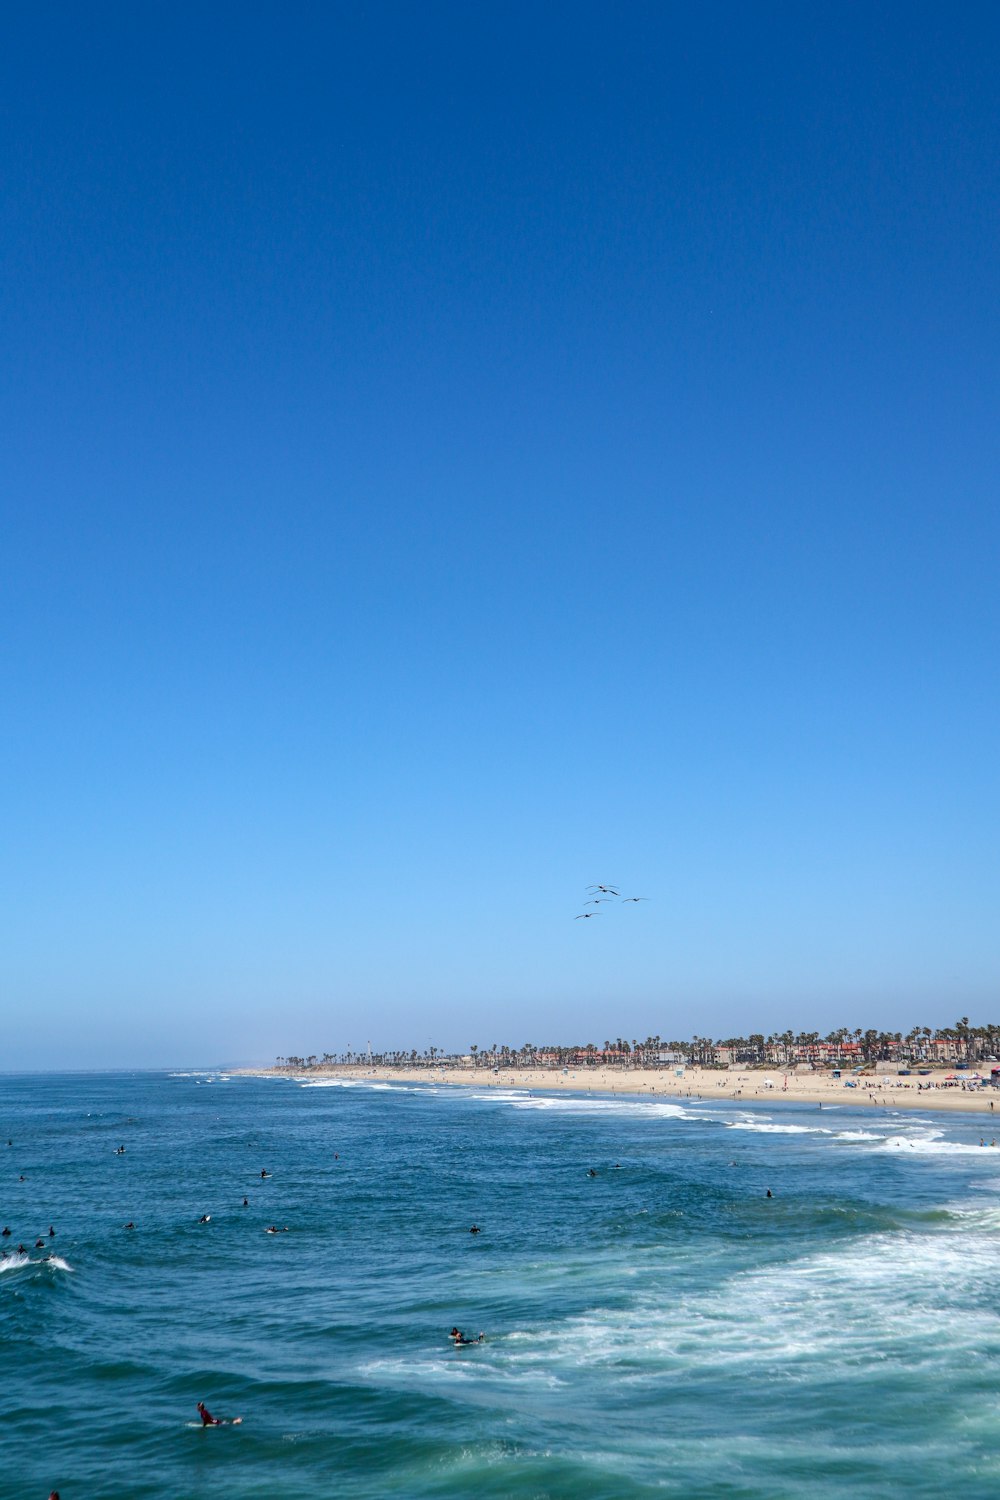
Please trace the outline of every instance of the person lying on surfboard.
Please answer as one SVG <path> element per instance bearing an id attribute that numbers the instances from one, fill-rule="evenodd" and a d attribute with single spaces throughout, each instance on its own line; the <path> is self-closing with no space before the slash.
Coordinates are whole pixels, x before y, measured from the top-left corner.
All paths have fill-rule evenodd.
<path id="1" fill-rule="evenodd" d="M 205 1406 L 200 1400 L 197 1404 L 197 1409 L 204 1427 L 216 1425 L 237 1425 L 241 1423 L 243 1419 L 239 1417 L 232 1419 L 222 1419 L 212 1416 Z"/>
<path id="2" fill-rule="evenodd" d="M 454 1326 L 449 1335 L 455 1346 L 464 1346 L 481 1343 L 485 1341 L 485 1336 L 481 1331 L 477 1338 L 466 1338 L 462 1332 Z"/>

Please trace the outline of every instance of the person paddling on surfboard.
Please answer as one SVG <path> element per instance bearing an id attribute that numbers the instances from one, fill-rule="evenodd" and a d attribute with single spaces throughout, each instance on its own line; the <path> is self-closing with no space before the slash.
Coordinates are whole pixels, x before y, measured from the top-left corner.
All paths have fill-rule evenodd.
<path id="1" fill-rule="evenodd" d="M 221 1419 L 210 1414 L 202 1401 L 197 1402 L 197 1409 L 201 1418 L 203 1427 L 218 1425 L 237 1425 L 241 1423 L 243 1419 L 239 1417 L 232 1419 Z"/>
<path id="2" fill-rule="evenodd" d="M 457 1327 L 453 1327 L 449 1335 L 453 1343 L 456 1347 L 477 1344 L 485 1341 L 485 1337 L 484 1333 L 480 1332 L 477 1338 L 467 1338 Z"/>

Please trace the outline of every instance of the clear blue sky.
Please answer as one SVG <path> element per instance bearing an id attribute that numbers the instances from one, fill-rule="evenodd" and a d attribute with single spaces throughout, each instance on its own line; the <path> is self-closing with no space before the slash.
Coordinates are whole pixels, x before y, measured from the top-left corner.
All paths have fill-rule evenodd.
<path id="1" fill-rule="evenodd" d="M 0 1067 L 171 1063 L 377 1046 L 562 1040 L 995 1018 L 1000 1008 L 1000 515 L 998 511 L 998 9 L 992 4 L 321 4 L 26 5 L 7 13 L 2 63 L 2 838 Z M 651 900 L 576 923 L 586 883 L 605 880 Z"/>

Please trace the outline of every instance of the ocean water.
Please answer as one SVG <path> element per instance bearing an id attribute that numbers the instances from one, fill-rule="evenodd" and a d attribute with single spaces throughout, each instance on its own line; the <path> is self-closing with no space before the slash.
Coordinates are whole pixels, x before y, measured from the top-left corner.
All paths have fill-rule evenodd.
<path id="1" fill-rule="evenodd" d="M 1000 1151 L 978 1146 L 993 1119 L 851 1109 L 522 1094 L 450 1087 L 315 1083 L 194 1073 L 0 1078 L 0 1219 L 29 1250 L 0 1263 L 0 1500 L 32 1500 L 58 1488 L 63 1500 L 364 1497 L 570 1497 L 581 1500 L 675 1497 L 994 1496 L 1000 1488 Z M 195 1402 L 243 1424 L 201 1430 Z M 446 1336 L 453 1323 L 487 1342 L 456 1350 Z"/>

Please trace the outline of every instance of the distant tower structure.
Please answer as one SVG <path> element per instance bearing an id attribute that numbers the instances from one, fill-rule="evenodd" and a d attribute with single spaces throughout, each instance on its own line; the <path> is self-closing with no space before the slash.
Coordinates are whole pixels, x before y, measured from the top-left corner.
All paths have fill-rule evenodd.
<path id="1" fill-rule="evenodd" d="M 371 1066 L 372 1063 L 372 1052 L 370 1039 L 367 1043 L 367 1047 L 368 1061 Z"/>

